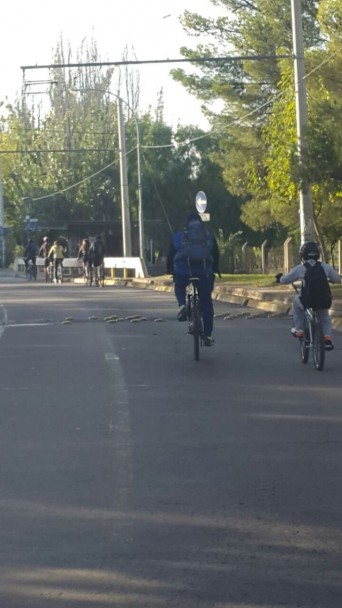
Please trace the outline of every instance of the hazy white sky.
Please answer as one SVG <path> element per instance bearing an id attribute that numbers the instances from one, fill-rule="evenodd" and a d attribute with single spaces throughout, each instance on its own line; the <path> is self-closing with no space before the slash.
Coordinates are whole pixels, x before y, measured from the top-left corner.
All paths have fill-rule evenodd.
<path id="1" fill-rule="evenodd" d="M 214 14 L 215 9 L 209 0 L 59 0 L 55 3 L 50 0 L 5 0 L 1 6 L 0 67 L 0 101 L 6 97 L 11 101 L 21 89 L 22 79 L 21 65 L 49 64 L 53 62 L 53 51 L 61 35 L 66 43 L 70 43 L 75 55 L 83 40 L 96 40 L 101 60 L 108 61 L 121 60 L 126 46 L 133 47 L 138 60 L 180 58 L 179 48 L 184 45 L 195 47 L 199 39 L 186 36 L 179 22 L 179 16 L 185 9 L 208 17 Z M 142 107 L 155 106 L 160 88 L 164 88 L 165 116 L 167 122 L 175 124 L 179 121 L 186 124 L 198 124 L 205 129 L 207 124 L 201 116 L 199 102 L 187 93 L 181 85 L 174 82 L 169 75 L 170 69 L 180 64 L 162 65 L 156 66 L 148 65 L 139 67 Z M 26 80 L 42 80 L 49 75 L 42 69 L 26 71 Z M 187 69 L 187 64 L 181 64 L 182 68 Z"/>

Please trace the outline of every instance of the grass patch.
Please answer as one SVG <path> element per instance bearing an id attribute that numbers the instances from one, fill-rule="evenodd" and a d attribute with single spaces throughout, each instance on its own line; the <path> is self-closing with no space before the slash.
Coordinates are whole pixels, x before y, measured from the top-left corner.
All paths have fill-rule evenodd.
<path id="1" fill-rule="evenodd" d="M 231 284 L 236 285 L 248 285 L 256 287 L 267 287 L 274 286 L 275 282 L 274 275 L 254 274 L 222 274 L 221 279 L 217 277 L 216 282 L 222 282 Z"/>
<path id="2" fill-rule="evenodd" d="M 216 285 L 223 283 L 239 286 L 245 286 L 265 288 L 270 287 L 277 287 L 274 274 L 222 274 L 220 279 L 216 274 L 215 283 Z M 342 285 L 329 284 L 335 296 L 340 297 L 342 296 Z M 171 275 L 164 275 L 157 278 L 171 280 Z M 291 289 L 291 285 L 281 285 L 278 287 Z"/>
<path id="3" fill-rule="evenodd" d="M 247 285 L 259 287 L 267 287 L 276 285 L 275 284 L 274 274 L 265 275 L 261 274 L 222 274 L 220 279 L 216 274 L 215 283 L 228 283 L 234 285 Z M 172 279 L 171 275 L 164 275 L 158 277 L 159 279 L 168 280 Z"/>

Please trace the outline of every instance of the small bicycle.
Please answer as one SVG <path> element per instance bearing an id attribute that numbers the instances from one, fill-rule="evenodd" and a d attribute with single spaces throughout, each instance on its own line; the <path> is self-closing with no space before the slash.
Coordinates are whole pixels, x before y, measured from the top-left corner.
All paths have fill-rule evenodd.
<path id="1" fill-rule="evenodd" d="M 188 331 L 193 337 L 193 344 L 195 360 L 199 360 L 200 354 L 200 348 L 203 344 L 203 321 L 200 306 L 200 302 L 198 290 L 198 285 L 199 277 L 190 277 L 190 283 L 188 287 L 187 298 L 187 305 Z"/>
<path id="2" fill-rule="evenodd" d="M 323 370 L 325 361 L 325 348 L 324 337 L 321 320 L 318 313 L 311 308 L 304 308 L 305 315 L 304 320 L 304 337 L 299 338 L 300 344 L 301 360 L 305 365 L 309 359 L 310 349 L 312 352 L 312 356 L 315 369 L 319 371 Z M 298 295 L 299 291 L 296 285 L 292 284 Z"/>

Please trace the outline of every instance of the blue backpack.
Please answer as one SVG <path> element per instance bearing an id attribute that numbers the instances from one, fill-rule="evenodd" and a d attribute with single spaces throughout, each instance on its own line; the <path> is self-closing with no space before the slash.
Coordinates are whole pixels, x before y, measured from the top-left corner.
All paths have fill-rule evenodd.
<path id="1" fill-rule="evenodd" d="M 183 234 L 181 247 L 175 257 L 175 259 L 186 261 L 189 265 L 202 263 L 205 266 L 213 261 L 212 259 L 210 237 L 202 222 L 197 221 L 189 222 L 189 223 Z"/>

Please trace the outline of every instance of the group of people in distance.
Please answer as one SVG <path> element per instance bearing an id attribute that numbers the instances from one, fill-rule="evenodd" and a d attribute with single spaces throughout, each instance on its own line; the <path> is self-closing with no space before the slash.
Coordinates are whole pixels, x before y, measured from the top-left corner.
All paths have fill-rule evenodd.
<path id="1" fill-rule="evenodd" d="M 220 276 L 219 267 L 219 251 L 215 237 L 206 230 L 199 213 L 191 213 L 187 218 L 184 228 L 173 235 L 169 248 L 167 259 L 167 273 L 172 275 L 174 283 L 174 289 L 179 308 L 177 315 L 179 321 L 187 321 L 186 289 L 191 277 L 195 276 L 199 278 L 198 286 L 203 322 L 204 345 L 211 346 L 215 343 L 212 336 L 214 312 L 212 297 L 212 292 L 214 288 L 215 274 Z M 326 350 L 333 350 L 332 331 L 332 325 L 329 309 L 333 300 L 328 283 L 341 283 L 341 275 L 329 264 L 319 261 L 321 254 L 319 246 L 315 241 L 306 241 L 300 248 L 300 264 L 296 265 L 286 274 L 278 273 L 275 278 L 277 283 L 290 284 L 296 281 L 301 281 L 301 291 L 293 298 L 293 310 L 294 326 L 291 330 L 293 337 L 302 338 L 304 334 L 304 308 L 312 308 L 318 312 L 322 325 Z"/>
<path id="2" fill-rule="evenodd" d="M 34 242 L 32 238 L 30 238 L 24 252 L 25 269 L 27 271 L 30 260 L 32 263 L 36 273 L 36 260 L 38 256 L 44 258 L 44 268 L 46 273 L 51 263 L 53 266 L 53 276 L 57 282 L 58 266 L 62 265 L 65 254 L 65 249 L 58 239 L 51 244 L 48 237 L 44 236 L 42 245 L 39 248 Z"/>
<path id="3" fill-rule="evenodd" d="M 92 243 L 86 237 L 82 242 L 78 254 L 78 259 L 82 261 L 85 277 L 88 277 L 88 272 L 90 276 L 90 285 L 92 282 L 92 273 L 94 270 L 94 276 L 95 284 L 98 285 L 100 278 L 99 271 L 104 262 L 104 258 L 106 254 L 106 250 L 99 234 Z"/>
<path id="4" fill-rule="evenodd" d="M 57 239 L 52 244 L 46 235 L 39 249 L 31 237 L 24 251 L 24 259 L 26 271 L 31 260 L 31 262 L 36 270 L 36 261 L 38 256 L 44 258 L 44 268 L 46 273 L 50 265 L 53 265 L 53 277 L 57 282 L 58 267 L 63 265 L 63 261 L 67 252 L 61 241 Z M 106 252 L 103 242 L 99 234 L 91 244 L 88 238 L 84 238 L 78 252 L 78 260 L 82 261 L 84 268 L 98 269 L 103 263 Z"/>

